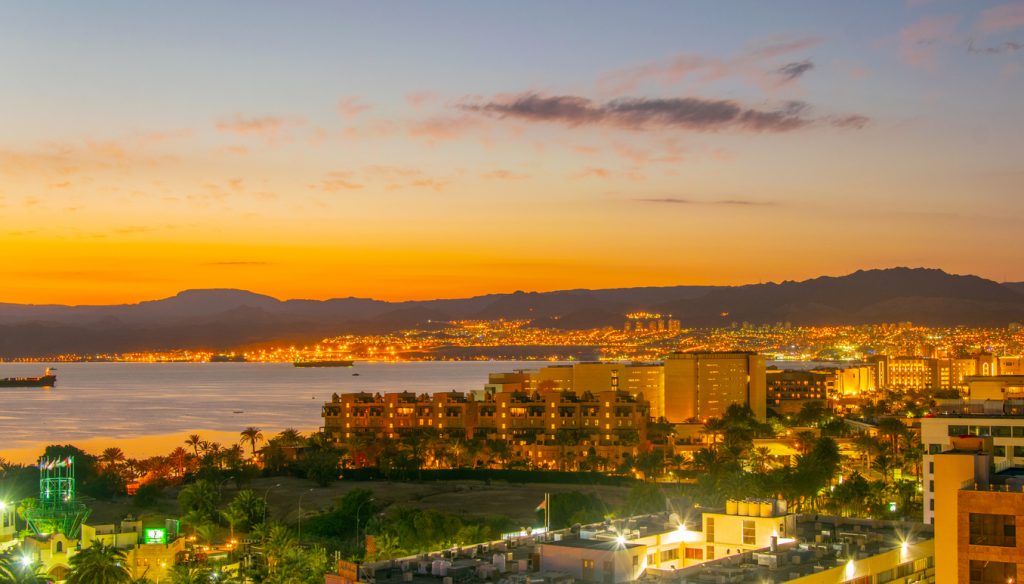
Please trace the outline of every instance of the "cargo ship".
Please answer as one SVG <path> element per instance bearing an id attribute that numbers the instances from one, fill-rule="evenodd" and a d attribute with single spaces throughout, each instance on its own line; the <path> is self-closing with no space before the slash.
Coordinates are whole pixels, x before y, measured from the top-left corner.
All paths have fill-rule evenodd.
<path id="1" fill-rule="evenodd" d="M 36 377 L 8 378 L 0 378 L 0 387 L 51 387 L 55 386 L 57 378 L 52 368 L 47 368 L 42 376 Z"/>
<path id="2" fill-rule="evenodd" d="M 353 367 L 355 362 L 351 360 L 331 359 L 320 359 L 318 360 L 297 360 L 293 363 L 295 367 Z"/>

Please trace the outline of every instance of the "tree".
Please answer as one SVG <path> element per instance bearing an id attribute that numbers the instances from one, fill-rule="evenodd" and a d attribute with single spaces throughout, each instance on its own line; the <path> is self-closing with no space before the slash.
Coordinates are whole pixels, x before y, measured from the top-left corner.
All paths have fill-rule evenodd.
<path id="1" fill-rule="evenodd" d="M 244 525 L 246 530 L 250 529 L 254 526 L 262 522 L 266 514 L 266 503 L 263 498 L 258 495 L 252 490 L 247 489 L 239 491 L 228 507 L 234 511 L 236 511 L 244 518 L 238 525 Z"/>
<path id="2" fill-rule="evenodd" d="M 116 471 L 118 465 L 126 460 L 126 457 L 123 451 L 118 447 L 110 447 L 105 449 L 99 457 L 99 461 L 104 464 L 106 471 Z"/>
<path id="3" fill-rule="evenodd" d="M 42 584 L 48 581 L 43 573 L 42 567 L 37 560 L 33 560 L 26 564 L 21 558 L 16 556 L 10 552 L 0 555 L 0 584 Z"/>
<path id="4" fill-rule="evenodd" d="M 331 450 L 321 450 L 306 455 L 302 465 L 305 471 L 307 478 L 316 482 L 319 486 L 324 487 L 328 486 L 339 478 L 339 466 L 340 456 L 335 452 Z"/>
<path id="5" fill-rule="evenodd" d="M 212 520 L 216 518 L 216 510 L 219 497 L 217 491 L 213 484 L 205 480 L 200 479 L 194 483 L 183 488 L 178 496 L 178 501 L 184 513 L 195 511 L 208 520 Z"/>
<path id="6" fill-rule="evenodd" d="M 90 546 L 71 558 L 71 573 L 66 584 L 129 584 L 132 579 L 131 574 L 126 564 L 126 552 L 113 546 L 108 546 L 95 539 Z"/>
<path id="7" fill-rule="evenodd" d="M 200 448 L 203 442 L 199 434 L 192 434 L 185 440 L 185 444 L 192 447 L 194 456 L 198 457 Z"/>
<path id="8" fill-rule="evenodd" d="M 243 442 L 247 442 L 251 445 L 253 458 L 256 454 L 256 444 L 261 441 L 263 441 L 263 436 L 262 431 L 258 428 L 250 426 L 240 433 Z"/>
<path id="9" fill-rule="evenodd" d="M 213 580 L 212 571 L 209 567 L 200 565 L 179 564 L 172 567 L 168 574 L 171 584 L 208 584 Z"/>
<path id="10" fill-rule="evenodd" d="M 229 505 L 226 509 L 220 511 L 221 518 L 229 524 L 230 536 L 231 541 L 235 539 L 235 527 L 247 521 L 248 519 L 247 515 L 238 507 Z"/>

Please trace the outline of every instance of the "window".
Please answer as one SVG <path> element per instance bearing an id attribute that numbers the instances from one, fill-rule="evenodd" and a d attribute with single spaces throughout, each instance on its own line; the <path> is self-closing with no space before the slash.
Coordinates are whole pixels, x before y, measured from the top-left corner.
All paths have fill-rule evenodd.
<path id="1" fill-rule="evenodd" d="M 706 531 L 706 542 L 715 542 L 715 532 L 714 517 L 708 517 L 707 519 L 705 533 Z"/>
<path id="2" fill-rule="evenodd" d="M 1001 457 L 1006 457 L 1006 447 L 1002 445 L 997 445 L 993 447 L 993 452 L 994 456 Z"/>
<path id="3" fill-rule="evenodd" d="M 712 560 L 715 559 L 715 549 L 713 545 L 710 545 L 706 546 L 706 556 L 708 560 Z"/>
<path id="4" fill-rule="evenodd" d="M 937 454 L 942 452 L 942 444 L 928 444 L 928 454 Z"/>
<path id="5" fill-rule="evenodd" d="M 930 492 L 934 493 L 935 489 L 934 484 L 934 480 L 929 480 L 929 492 Z"/>
<path id="6" fill-rule="evenodd" d="M 1024 437 L 1024 426 L 1014 426 L 1012 429 L 1012 433 L 1013 437 Z"/>
<path id="7" fill-rule="evenodd" d="M 685 558 L 695 560 L 703 560 L 703 550 L 698 548 L 686 548 L 685 553 Z"/>
<path id="8" fill-rule="evenodd" d="M 661 562 L 678 559 L 679 555 L 679 548 L 672 548 L 674 549 L 665 550 L 661 551 L 660 558 Z"/>
<path id="9" fill-rule="evenodd" d="M 969 566 L 970 584 L 1002 584 L 1015 581 L 1017 576 L 1016 564 L 1000 562 L 980 560 L 971 560 Z"/>
<path id="10" fill-rule="evenodd" d="M 992 426 L 992 431 L 991 435 L 994 437 L 1010 437 L 1012 433 L 1010 426 Z"/>
<path id="11" fill-rule="evenodd" d="M 1015 517 L 1011 515 L 1004 515 L 971 513 L 969 517 L 969 544 L 974 545 L 981 545 L 1007 547 L 1016 547 L 1015 526 Z"/>
<path id="12" fill-rule="evenodd" d="M 991 436 L 991 430 L 990 426 L 982 426 L 970 426 L 970 433 L 974 435 L 981 436 Z"/>
<path id="13" fill-rule="evenodd" d="M 743 521 L 743 545 L 755 545 L 756 541 L 756 530 L 754 521 Z"/>
<path id="14" fill-rule="evenodd" d="M 1024 457 L 1024 446 L 1014 446 L 1013 449 L 1013 456 L 1016 457 Z"/>
<path id="15" fill-rule="evenodd" d="M 964 435 L 968 433 L 968 427 L 965 425 L 949 425 L 948 428 L 948 436 L 959 436 Z"/>
<path id="16" fill-rule="evenodd" d="M 931 474 L 934 474 L 934 462 L 932 461 L 933 462 L 929 462 L 929 468 L 928 472 Z"/>

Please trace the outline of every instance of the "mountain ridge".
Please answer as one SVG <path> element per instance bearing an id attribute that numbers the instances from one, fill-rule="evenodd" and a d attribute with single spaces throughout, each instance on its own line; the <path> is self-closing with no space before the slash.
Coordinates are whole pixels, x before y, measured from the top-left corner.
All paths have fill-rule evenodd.
<path id="1" fill-rule="evenodd" d="M 628 312 L 642 310 L 671 313 L 686 327 L 726 326 L 734 322 L 766 323 L 787 322 L 797 325 L 854 324 L 906 321 L 938 326 L 999 326 L 1024 321 L 1024 283 L 1000 283 L 971 275 L 954 275 L 935 268 L 897 268 L 860 270 L 846 275 L 736 286 L 675 286 L 569 290 L 491 294 L 462 298 L 390 302 L 370 298 L 342 297 L 324 300 L 294 299 L 283 300 L 250 291 L 226 288 L 184 290 L 168 298 L 117 305 L 68 306 L 0 303 L 0 358 L 74 353 L 86 354 L 183 348 L 214 349 L 280 341 L 312 342 L 329 335 L 348 333 L 382 333 L 428 325 L 432 322 L 465 319 L 527 319 L 544 328 L 577 329 L 620 325 Z"/>

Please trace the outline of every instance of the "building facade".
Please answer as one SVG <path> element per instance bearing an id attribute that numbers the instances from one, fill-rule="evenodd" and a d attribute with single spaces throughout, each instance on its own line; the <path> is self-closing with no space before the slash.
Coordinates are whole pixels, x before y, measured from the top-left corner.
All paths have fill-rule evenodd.
<path id="1" fill-rule="evenodd" d="M 721 417 L 731 404 L 749 405 L 758 420 L 765 421 L 767 404 L 766 375 L 766 361 L 765 356 L 749 352 L 689 352 L 685 353 L 672 353 L 664 362 L 665 379 L 664 400 L 664 417 L 671 422 L 682 422 L 692 419 L 703 421 L 715 417 Z"/>

